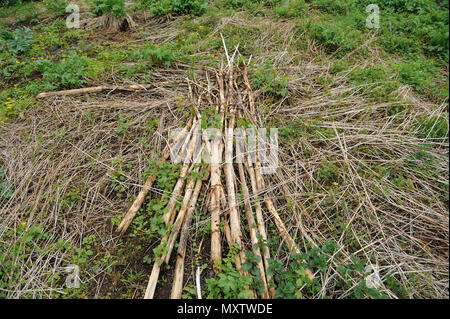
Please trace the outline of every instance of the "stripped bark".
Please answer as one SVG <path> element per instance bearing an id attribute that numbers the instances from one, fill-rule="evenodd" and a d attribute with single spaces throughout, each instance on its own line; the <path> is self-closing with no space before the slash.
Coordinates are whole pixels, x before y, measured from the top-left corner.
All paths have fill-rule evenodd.
<path id="1" fill-rule="evenodd" d="M 251 205 L 249 198 L 250 198 L 249 192 L 246 181 L 244 169 L 242 163 L 238 163 L 238 167 L 239 171 L 241 187 L 244 197 L 244 202 L 246 213 L 246 217 L 248 222 L 249 228 L 250 237 L 252 244 L 252 249 L 254 254 L 260 258 L 259 262 L 257 263 L 257 267 L 259 271 L 259 275 L 264 285 L 264 293 L 262 297 L 265 299 L 269 298 L 268 289 L 263 262 L 261 255 L 260 249 L 258 245 L 258 238 L 257 225 L 253 213 Z"/>
<path id="2" fill-rule="evenodd" d="M 170 299 L 180 299 L 182 290 L 184 273 L 184 263 L 186 250 L 186 246 L 189 232 L 189 228 L 195 211 L 195 206 L 202 186 L 203 180 L 197 180 L 195 187 L 185 218 L 181 233 L 178 247 L 177 252 L 177 259 L 175 267 L 174 277 L 173 281 L 171 294 Z"/>
<path id="3" fill-rule="evenodd" d="M 242 244 L 242 235 L 240 227 L 240 220 L 237 208 L 235 185 L 234 186 L 235 176 L 233 166 L 233 135 L 235 123 L 235 109 L 233 101 L 233 92 L 231 92 L 234 87 L 233 78 L 233 70 L 230 64 L 228 92 L 227 96 L 228 98 L 227 104 L 231 106 L 230 109 L 229 119 L 227 129 L 225 136 L 225 162 L 224 169 L 226 184 L 228 199 L 228 206 L 230 218 L 230 222 L 231 236 L 234 244 L 237 244 L 239 248 L 239 253 L 236 257 L 236 267 L 243 275 L 242 264 L 246 259 Z"/>
<path id="4" fill-rule="evenodd" d="M 166 257 L 164 253 L 163 256 L 157 257 L 154 263 L 150 277 L 145 294 L 144 299 L 153 299 L 157 284 L 157 279 L 158 281 L 161 265 Z M 180 211 L 179 215 L 183 214 L 186 209 L 191 198 L 192 190 L 194 182 L 190 182 L 186 188 L 186 192 L 183 201 L 183 205 Z M 161 245 L 168 245 L 169 235 L 166 233 L 162 238 Z"/>
<path id="5" fill-rule="evenodd" d="M 227 243 L 230 248 L 233 244 L 233 243 L 231 235 L 231 230 L 227 219 L 228 215 L 227 213 L 226 215 L 222 215 L 222 219 L 221 217 L 224 227 L 224 232 Z"/>
<path id="6" fill-rule="evenodd" d="M 234 179 L 235 179 L 232 160 L 233 162 L 233 144 L 232 125 L 234 125 L 234 121 L 232 121 L 229 127 L 228 133 L 226 137 L 225 150 L 225 161 L 224 170 L 227 190 L 228 200 L 228 207 L 230 218 L 230 223 L 231 235 L 233 243 L 238 245 L 240 252 L 238 256 L 236 256 L 236 266 L 243 263 L 245 260 L 245 255 L 242 249 L 242 236 L 240 228 L 239 219 L 238 213 L 236 207 L 237 205 L 236 200 L 236 196 L 234 184 Z M 242 272 L 242 268 L 238 268 L 239 271 Z"/>
<path id="7" fill-rule="evenodd" d="M 68 90 L 56 91 L 43 92 L 35 96 L 36 99 L 40 99 L 49 97 L 62 96 L 67 96 L 80 94 L 93 93 L 99 93 L 105 91 L 127 91 L 131 92 L 134 91 L 147 90 L 156 87 L 155 84 L 138 84 L 140 85 L 117 86 L 101 86 L 84 88 Z M 164 84 L 163 82 L 158 84 Z"/>
<path id="8" fill-rule="evenodd" d="M 190 141 L 187 154 L 185 160 L 185 162 L 182 167 L 180 173 L 178 180 L 173 190 L 172 195 L 167 205 L 167 211 L 163 214 L 163 219 L 166 225 L 173 219 L 176 207 L 176 203 L 180 196 L 183 189 L 185 185 L 186 180 L 185 178 L 189 172 L 192 168 L 192 166 L 188 160 L 192 158 L 197 140 L 200 137 L 196 134 L 195 134 L 197 126 L 200 125 L 198 121 L 192 128 L 194 134 L 190 134 L 194 137 Z"/>
<path id="9" fill-rule="evenodd" d="M 221 171 L 219 161 L 219 153 L 216 145 L 213 145 L 212 153 L 211 168 L 211 196 L 210 200 L 211 222 L 211 258 L 214 263 L 220 262 L 222 255 L 221 249 L 220 230 L 220 197 L 221 199 L 220 193 L 221 183 L 220 179 Z"/>
<path id="10" fill-rule="evenodd" d="M 222 250 L 220 236 L 220 202 L 221 198 L 220 189 L 222 187 L 221 182 L 222 144 L 223 146 L 222 139 L 219 140 L 215 139 L 212 144 L 211 149 L 211 162 L 210 166 L 211 176 L 211 203 L 210 207 L 211 215 L 211 259 L 214 264 L 220 263 L 222 256 Z M 221 125 L 223 125 L 224 114 L 225 110 L 225 98 L 223 86 L 223 80 L 217 73 L 216 76 L 219 86 L 220 105 L 219 110 L 221 120 L 220 121 Z"/>

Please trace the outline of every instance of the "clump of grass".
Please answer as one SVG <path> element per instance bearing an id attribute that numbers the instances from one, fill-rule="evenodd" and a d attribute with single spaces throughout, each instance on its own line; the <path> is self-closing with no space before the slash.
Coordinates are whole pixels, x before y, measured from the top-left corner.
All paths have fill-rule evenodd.
<path id="1" fill-rule="evenodd" d="M 125 9 L 125 3 L 121 0 L 90 0 L 89 2 L 93 7 L 92 11 L 95 16 L 99 17 L 99 24 L 101 28 L 107 29 L 115 31 L 125 31 L 135 26 L 135 22 L 133 20 L 128 14 Z"/>
<path id="2" fill-rule="evenodd" d="M 295 17 L 300 17 L 304 16 L 307 11 L 307 7 L 304 0 L 291 0 L 293 1 L 282 2 L 277 6 L 274 9 L 275 14 L 279 16 L 280 17 L 290 18 Z"/>
<path id="3" fill-rule="evenodd" d="M 300 29 L 305 29 L 311 36 L 313 38 L 324 47 L 327 53 L 332 53 L 339 57 L 355 49 L 362 44 L 363 38 L 361 31 L 345 24 L 342 19 L 336 18 L 331 21 L 324 21 L 316 22 L 311 20 L 303 27 Z"/>
<path id="4" fill-rule="evenodd" d="M 350 83 L 361 86 L 363 91 L 370 97 L 376 99 L 380 101 L 385 101 L 390 99 L 393 92 L 399 87 L 399 83 L 393 75 L 392 70 L 385 66 L 381 66 L 377 65 L 377 66 L 368 67 L 364 68 L 356 68 L 349 76 Z"/>
<path id="5" fill-rule="evenodd" d="M 65 14 L 65 11 L 68 4 L 65 0 L 45 0 L 44 3 L 47 9 L 48 10 L 54 15 L 57 17 L 62 16 Z"/>
<path id="6" fill-rule="evenodd" d="M 206 8 L 206 0 L 148 0 L 140 0 L 140 6 L 143 8 L 149 9 L 151 16 L 158 16 L 170 14 L 182 15 L 184 14 L 201 15 L 205 12 Z"/>
<path id="7" fill-rule="evenodd" d="M 419 57 L 410 61 L 399 64 L 397 67 L 399 71 L 399 75 L 400 79 L 403 83 L 407 84 L 417 91 L 422 92 L 426 91 L 433 83 L 434 74 L 439 70 L 434 63 L 428 59 L 419 56 Z"/>

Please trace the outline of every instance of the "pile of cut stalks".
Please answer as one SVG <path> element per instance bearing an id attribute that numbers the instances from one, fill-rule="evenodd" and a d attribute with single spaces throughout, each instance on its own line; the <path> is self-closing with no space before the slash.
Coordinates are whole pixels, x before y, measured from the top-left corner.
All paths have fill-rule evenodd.
<path id="1" fill-rule="evenodd" d="M 169 262 L 177 240 L 176 264 L 170 298 L 179 299 L 182 295 L 186 249 L 190 226 L 196 211 L 196 204 L 200 194 L 205 191 L 211 224 L 211 261 L 215 266 L 220 265 L 223 252 L 222 234 L 229 246 L 237 246 L 239 251 L 234 260 L 236 268 L 242 276 L 250 275 L 241 266 L 246 262 L 245 247 L 249 247 L 259 259 L 257 266 L 260 278 L 264 286 L 263 299 L 274 298 L 275 293 L 273 277 L 268 274 L 270 252 L 267 245 L 258 245 L 260 239 L 267 243 L 268 238 L 266 221 L 263 216 L 263 204 L 269 214 L 284 242 L 293 253 L 299 253 L 299 249 L 287 229 L 270 197 L 264 193 L 266 188 L 258 154 L 250 154 L 247 143 L 243 163 L 233 163 L 234 146 L 233 139 L 233 132 L 236 128 L 239 119 L 248 119 L 256 128 L 256 97 L 249 80 L 246 64 L 238 66 L 233 62 L 237 51 L 230 57 L 227 52 L 228 63 L 213 74 L 206 73 L 207 88 L 188 79 L 189 95 L 189 107 L 193 109 L 192 116 L 185 127 L 165 148 L 158 163 L 166 162 L 172 156 L 182 156 L 184 160 L 180 170 L 179 177 L 172 191 L 163 217 L 167 230 L 161 242 L 164 246 L 163 253 L 156 257 L 145 294 L 145 299 L 152 299 L 155 294 L 161 267 Z M 205 106 L 214 108 L 220 120 L 219 126 L 222 130 L 222 135 L 212 141 L 196 134 L 202 122 L 201 110 Z M 126 232 L 143 203 L 155 180 L 156 175 L 149 176 L 140 192 L 118 227 L 117 232 L 122 234 Z M 199 166 L 194 149 L 198 144 L 207 149 L 211 160 Z M 248 224 L 250 243 L 243 242 L 243 231 L 241 223 L 241 214 L 245 214 L 245 219 Z M 242 191 L 245 210 L 241 212 L 237 199 L 238 188 Z M 186 178 L 193 172 L 199 173 L 201 171 L 208 173 L 198 180 Z M 181 140 L 182 145 L 177 152 L 173 151 Z M 307 268 L 307 275 L 313 280 L 313 273 Z M 182 198 L 181 208 L 177 209 L 177 201 Z M 255 291 L 251 290 L 254 298 L 259 298 Z M 222 173 L 225 177 L 225 184 L 222 183 Z M 220 271 L 220 267 L 214 267 L 216 272 Z M 220 231 L 223 224 L 223 235 Z"/>

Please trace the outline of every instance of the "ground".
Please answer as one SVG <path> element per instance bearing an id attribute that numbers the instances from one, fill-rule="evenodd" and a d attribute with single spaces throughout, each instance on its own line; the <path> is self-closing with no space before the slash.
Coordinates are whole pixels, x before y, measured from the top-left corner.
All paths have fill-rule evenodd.
<path id="1" fill-rule="evenodd" d="M 187 103 L 188 89 L 187 80 L 205 84 L 205 71 L 217 69 L 226 62 L 224 44 L 231 52 L 238 46 L 240 62 L 249 64 L 252 85 L 258 93 L 256 121 L 263 127 L 279 128 L 280 169 L 268 178 L 268 191 L 290 232 L 301 248 L 301 256 L 291 255 L 266 212 L 277 298 L 448 298 L 449 217 L 448 206 L 448 5 L 445 1 L 373 0 L 248 1 L 240 0 L 188 1 L 186 7 L 168 4 L 172 1 L 137 1 L 126 8 L 136 27 L 118 31 L 102 28 L 90 14 L 92 6 L 83 1 L 70 1 L 80 6 L 82 28 L 67 29 L 64 1 L 8 1 L 0 13 L 0 298 L 142 298 L 162 235 L 160 194 L 172 190 L 178 169 L 172 165 L 162 167 L 156 184 L 124 237 L 114 232 L 163 149 L 170 129 L 183 126 L 192 112 Z M 239 277 L 225 254 L 221 280 L 216 278 L 209 258 L 210 230 L 205 196 L 201 196 L 193 222 L 186 261 L 184 298 L 195 298 L 194 273 L 201 266 L 203 297 L 235 298 L 245 280 Z M 34 98 L 39 92 L 105 85 L 148 84 L 154 87 L 144 92 L 108 92 L 42 99 Z M 169 297 L 175 258 L 161 273 L 156 298 Z M 373 2 L 380 6 L 380 29 L 366 27 L 366 6 Z M 80 266 L 81 286 L 75 289 L 65 286 L 66 267 L 72 264 Z M 307 266 L 315 272 L 314 283 L 306 280 L 303 272 Z M 152 10 L 138 5 L 153 3 Z"/>

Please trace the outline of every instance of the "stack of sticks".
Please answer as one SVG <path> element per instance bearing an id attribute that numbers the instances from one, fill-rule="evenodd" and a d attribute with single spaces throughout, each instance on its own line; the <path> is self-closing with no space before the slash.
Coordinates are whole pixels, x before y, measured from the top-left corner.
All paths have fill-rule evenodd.
<path id="1" fill-rule="evenodd" d="M 270 252 L 267 245 L 258 245 L 260 239 L 267 243 L 266 221 L 263 212 L 263 204 L 281 236 L 292 252 L 299 253 L 299 249 L 278 213 L 272 200 L 265 192 L 265 183 L 261 170 L 261 164 L 257 154 L 253 154 L 254 161 L 246 155 L 243 163 L 233 163 L 234 157 L 233 132 L 239 119 L 248 119 L 256 127 L 255 95 L 250 84 L 246 65 L 237 68 L 233 62 L 237 49 L 231 58 L 227 53 L 228 64 L 215 73 L 214 80 L 206 73 L 206 86 L 188 80 L 189 92 L 189 102 L 195 113 L 184 128 L 164 150 L 160 162 L 166 162 L 178 143 L 182 145 L 176 155 L 183 154 L 183 162 L 178 180 L 174 187 L 163 217 L 168 230 L 162 241 L 165 249 L 162 256 L 155 261 L 145 294 L 145 299 L 153 299 L 162 263 L 168 264 L 177 239 L 179 243 L 177 250 L 175 271 L 170 298 L 181 299 L 183 283 L 186 248 L 191 222 L 196 211 L 196 203 L 203 188 L 206 193 L 211 222 L 211 260 L 215 266 L 221 263 L 222 255 L 222 245 L 221 222 L 226 241 L 229 246 L 238 245 L 239 251 L 235 259 L 236 269 L 243 275 L 249 275 L 242 267 L 246 260 L 245 247 L 241 225 L 241 216 L 240 207 L 237 201 L 237 191 L 241 188 L 251 243 L 247 244 L 256 256 L 260 257 L 257 266 L 260 278 L 264 285 L 264 292 L 261 298 L 273 298 L 275 293 L 273 279 L 267 272 L 269 266 Z M 122 234 L 127 230 L 136 214 L 144 202 L 156 176 L 151 174 L 116 231 Z M 205 106 L 215 108 L 217 121 L 213 125 L 223 132 L 217 139 L 205 138 L 205 134 L 196 134 L 202 123 L 201 109 Z M 199 154 L 195 154 L 195 146 L 201 144 L 201 150 L 207 149 L 210 159 L 207 163 L 199 165 Z M 185 178 L 190 174 L 200 170 L 207 172 L 201 179 L 195 181 Z M 181 206 L 177 213 L 176 203 L 179 198 L 183 198 Z M 222 184 L 222 171 L 225 177 L 225 185 Z M 312 274 L 308 269 L 308 274 L 312 280 Z M 259 196 L 263 197 L 262 204 Z M 253 292 L 255 299 L 257 294 Z"/>

